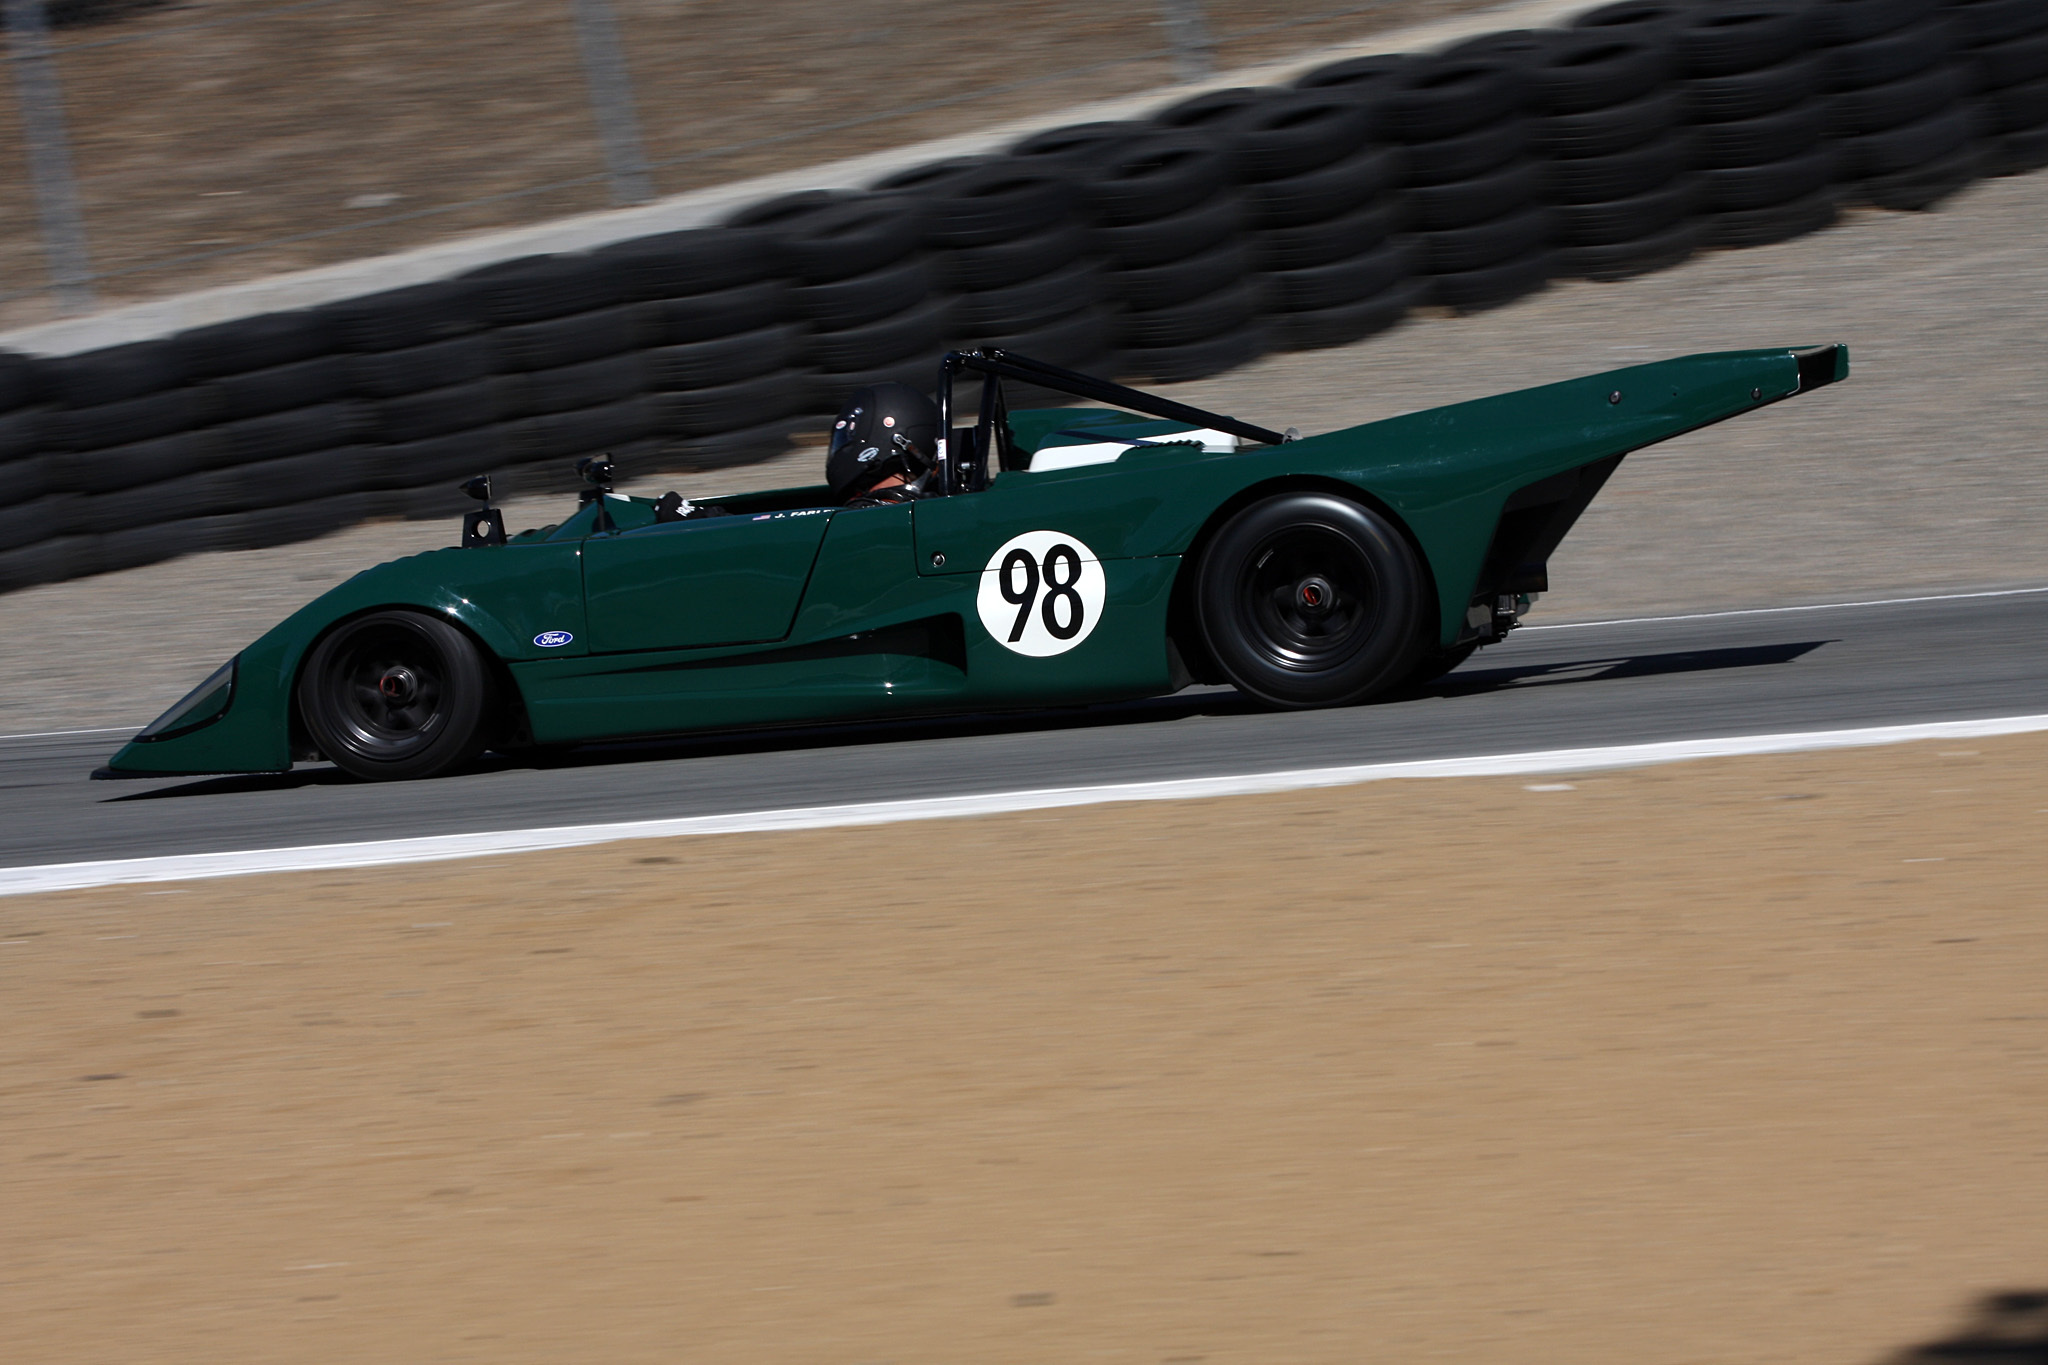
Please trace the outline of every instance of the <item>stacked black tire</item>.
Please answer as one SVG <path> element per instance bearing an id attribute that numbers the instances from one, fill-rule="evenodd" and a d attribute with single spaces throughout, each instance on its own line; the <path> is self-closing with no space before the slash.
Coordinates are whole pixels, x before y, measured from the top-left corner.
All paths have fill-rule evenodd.
<path id="1" fill-rule="evenodd" d="M 178 439 L 195 423 L 189 411 L 158 400 L 167 380 L 154 372 L 108 392 L 105 403 L 95 403 L 86 381 L 94 368 L 90 358 L 66 371 L 49 361 L 20 361 L 8 356 L 5 384 L 10 412 L 0 419 L 0 459 L 9 455 L 7 485 L 0 489 L 0 587 L 13 588 L 100 572 L 88 514 L 89 504 L 118 485 L 96 476 L 94 457 L 98 451 L 157 436 Z M 156 362 L 158 371 L 168 364 L 167 347 L 153 342 L 142 347 L 118 347 L 110 351 Z M 154 478 L 157 469 L 147 468 L 140 477 Z"/>
<path id="2" fill-rule="evenodd" d="M 45 504 L 44 498 L 52 491 L 52 457 L 45 453 L 42 438 L 43 417 L 38 407 L 40 376 L 35 362 L 28 357 L 0 351 L 0 592 L 71 575 L 50 571 L 61 566 L 49 552 L 39 553 L 36 547 L 62 533 L 70 519 L 70 506 Z"/>
<path id="3" fill-rule="evenodd" d="M 286 313 L 35 363 L 34 385 L 48 402 L 35 421 L 44 492 L 37 526 L 17 524 L 4 534 L 20 552 L 6 578 L 15 583 L 49 581 L 153 563 L 198 549 L 251 548 L 318 536 L 370 514 L 367 411 L 349 399 L 346 371 L 333 353 L 333 332 L 326 319 L 309 313 Z"/>
<path id="4" fill-rule="evenodd" d="M 1216 317 L 1246 318 L 1244 291 L 1250 261 L 1238 239 L 1243 223 L 1223 154 L 1204 137 L 1169 131 L 1148 123 L 1099 123 L 1051 129 L 1013 147 L 1015 158 L 1051 168 L 1075 183 L 1078 228 L 1108 329 L 1109 355 L 1102 368 L 1133 378 L 1193 378 L 1242 361 L 1260 350 L 1256 337 L 1219 344 Z"/>
<path id="5" fill-rule="evenodd" d="M 179 335 L 165 342 L 184 388 L 175 392 L 211 425 L 197 426 L 182 438 L 165 438 L 151 457 L 169 478 L 101 500 L 94 514 L 106 568 L 167 558 L 197 546 L 242 549 L 289 543 L 333 532 L 374 514 L 377 473 L 372 409 L 355 398 L 332 318 L 315 311 L 296 311 L 227 323 Z M 121 458 L 142 453 L 132 446 L 125 452 L 104 451 L 94 462 L 104 474 L 119 479 Z M 89 358 L 75 357 L 56 364 L 61 368 Z"/>
<path id="6" fill-rule="evenodd" d="M 503 462 L 514 466 L 509 485 L 521 493 L 566 486 L 574 460 L 604 453 L 626 463 L 648 453 L 658 440 L 654 406 L 643 393 L 638 331 L 623 288 L 624 274 L 584 254 L 554 254 L 517 259 L 478 270 L 460 282 L 474 284 L 486 329 L 483 350 L 497 373 L 472 382 L 472 419 L 505 426 L 480 428 L 494 438 L 487 443 L 468 430 L 438 435 L 421 429 L 414 414 L 432 405 L 423 399 L 386 401 L 383 411 L 386 439 L 440 440 L 454 461 L 469 457 L 473 473 Z M 478 467 L 473 461 L 485 449 L 500 458 Z"/>
<path id="7" fill-rule="evenodd" d="M 1842 200 L 1898 209 L 1922 209 L 1982 174 L 1985 156 L 1977 141 L 1982 113 L 1974 98 L 1979 72 L 1956 54 L 1955 26 L 1941 19 L 1939 0 L 1814 0 L 1809 16 L 1828 91 L 1829 122 Z"/>
<path id="8" fill-rule="evenodd" d="M 766 202 L 736 216 L 734 224 L 758 231 L 770 242 L 777 270 L 789 283 L 790 316 L 803 330 L 802 359 L 809 376 L 803 405 L 810 412 L 835 411 L 845 393 L 866 384 L 896 380 L 930 392 L 946 331 L 947 307 L 924 249 L 924 207 L 912 196 L 890 193 L 806 192 Z"/>
<path id="9" fill-rule="evenodd" d="M 1294 81 L 1294 88 L 1338 95 L 1375 112 L 1381 108 L 1390 94 L 1399 86 L 1403 74 L 1418 57 L 1408 54 L 1379 54 L 1349 59 L 1314 68 Z"/>
<path id="10" fill-rule="evenodd" d="M 1699 182 L 1705 244 L 1720 247 L 1756 246 L 1816 230 L 1835 220 L 1838 199 L 1832 185 L 1836 160 L 1828 141 L 1830 106 L 1823 96 L 1824 65 L 1813 50 L 1809 0 L 1736 0 L 1732 3 L 1673 5 L 1650 0 L 1631 0 L 1583 15 L 1579 26 L 1661 35 L 1670 53 L 1692 138 L 1692 160 Z"/>
<path id="11" fill-rule="evenodd" d="M 372 448 L 367 456 L 380 513 L 421 517 L 447 514 L 466 505 L 449 485 L 459 478 L 516 463 L 507 423 L 514 414 L 513 386 L 498 374 L 484 286 L 474 279 L 455 279 L 402 287 L 315 310 L 309 316 L 325 322 L 340 347 L 351 399 Z"/>
<path id="12" fill-rule="evenodd" d="M 1691 149 L 1680 91 L 1670 88 L 1670 57 L 1664 46 L 1629 33 L 1596 30 L 1546 30 L 1506 36 L 1493 51 L 1504 60 L 1520 59 L 1528 92 L 1531 154 L 1542 163 L 1544 200 L 1551 207 L 1560 276 L 1614 281 L 1679 263 L 1699 245 L 1701 230 L 1694 217 L 1701 185 L 1691 171 Z M 1488 50 L 1484 40 L 1471 46 L 1475 54 Z"/>
<path id="13" fill-rule="evenodd" d="M 1077 211 L 1079 186 L 1066 169 L 1039 156 L 966 157 L 919 168 L 883 181 L 877 189 L 911 197 L 918 204 L 933 275 L 946 294 L 939 321 L 945 345 L 950 348 L 999 347 L 1078 369 L 1098 369 L 1109 361 L 1112 348 L 1111 322 L 1104 303 L 1102 274 Z M 919 387 L 929 389 L 937 376 L 933 365 Z"/>
<path id="14" fill-rule="evenodd" d="M 1243 237 L 1257 271 L 1254 301 L 1263 305 L 1265 338 L 1283 350 L 1340 345 L 1385 329 L 1402 318 L 1418 299 L 1412 245 L 1394 235 L 1402 221 L 1400 153 L 1380 142 L 1378 110 L 1355 90 L 1309 87 L 1286 90 L 1234 90 L 1198 97 L 1161 114 L 1161 122 L 1208 130 L 1227 158 L 1248 223 Z"/>
<path id="15" fill-rule="evenodd" d="M 2036 0 L 1949 0 L 1943 12 L 1962 58 L 1974 75 L 1980 103 L 1985 173 L 2001 175 L 2021 173 L 2048 166 L 2048 5 Z"/>
<path id="16" fill-rule="evenodd" d="M 651 406 L 644 419 L 660 442 L 651 456 L 641 447 L 619 464 L 625 477 L 661 469 L 713 469 L 765 459 L 782 452 L 812 397 L 805 330 L 788 319 L 788 296 L 768 240 L 758 233 L 729 229 L 703 229 L 667 233 L 608 246 L 593 254 L 599 268 L 614 275 L 626 301 L 612 308 L 507 335 L 500 362 L 508 368 L 587 356 L 583 363 L 614 354 L 622 357 L 620 382 L 628 371 L 638 375 L 639 391 L 620 402 Z M 636 411 L 617 409 L 621 429 L 642 419 Z"/>
<path id="17" fill-rule="evenodd" d="M 1531 155 L 1526 76 L 1518 59 L 1489 55 L 1447 55 L 1411 62 L 1396 74 L 1380 108 L 1387 134 L 1402 147 L 1405 163 L 1407 209 L 1432 302 L 1464 312 L 1505 303 L 1542 287 L 1556 271 L 1555 218 L 1543 199 L 1543 165 Z"/>
<path id="18" fill-rule="evenodd" d="M 1140 382 L 1195 379 L 1245 363 L 1263 352 L 1264 343 L 1255 326 L 1260 303 L 1250 282 L 1251 260 L 1243 239 L 1246 219 L 1224 153 L 1207 134 L 1145 124 L 1107 124 L 1055 129 L 1020 143 L 1014 154 L 1022 160 L 1060 166 L 1077 187 L 1076 207 L 1098 267 L 1097 284 L 1110 330 L 1112 372 Z"/>

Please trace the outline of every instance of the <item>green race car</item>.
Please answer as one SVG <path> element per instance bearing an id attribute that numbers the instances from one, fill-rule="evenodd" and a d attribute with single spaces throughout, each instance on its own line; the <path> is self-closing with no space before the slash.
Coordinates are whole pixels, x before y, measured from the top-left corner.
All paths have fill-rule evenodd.
<path id="1" fill-rule="evenodd" d="M 559 525 L 508 537 L 490 506 L 467 516 L 462 545 L 377 565 L 318 598 L 266 633 L 118 751 L 101 777 L 275 771 L 321 757 L 359 778 L 425 778 L 464 763 L 482 750 L 692 731 L 1133 699 L 1221 681 L 1272 707 L 1339 706 L 1424 683 L 1508 632 L 1547 582 L 1545 561 L 1626 453 L 1846 377 L 1847 349 L 1839 345 L 1705 354 L 1648 364 L 1301 438 L 998 351 L 949 354 L 941 364 L 937 454 L 925 498 L 839 506 L 823 485 L 719 498 L 716 516 L 691 515 L 689 504 L 612 495 L 601 463 L 577 513 Z M 1101 406 L 1008 410 L 1005 379 L 1059 391 Z M 974 422 L 954 427 L 954 390 L 980 379 Z"/>

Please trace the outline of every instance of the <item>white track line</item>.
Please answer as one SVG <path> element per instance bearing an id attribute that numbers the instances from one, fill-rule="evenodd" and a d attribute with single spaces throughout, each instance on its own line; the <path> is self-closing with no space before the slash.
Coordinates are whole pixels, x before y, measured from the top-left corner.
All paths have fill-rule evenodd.
<path id="1" fill-rule="evenodd" d="M 1822 611 L 2041 594 L 2048 593 L 2048 587 L 2025 588 L 1870 600 L 1719 611 L 1639 618 L 1622 618 L 1521 627 L 1518 633 L 1713 619 L 1771 614 Z"/>
<path id="2" fill-rule="evenodd" d="M 189 880 L 277 872 L 352 869 L 582 847 L 627 840 L 754 832 L 820 829 L 978 816 L 1128 801 L 1164 801 L 1289 792 L 1402 778 L 1503 776 L 1638 767 L 1704 758 L 1812 751 L 1941 739 L 1965 739 L 2048 731 L 2048 714 L 1987 719 L 1689 740 L 1335 767 L 1166 781 L 1033 790 L 602 824 L 0 869 L 0 896 L 134 883 Z"/>
<path id="3" fill-rule="evenodd" d="M 109 727 L 0 735 L 0 742 L 29 739 L 114 733 L 127 733 L 140 728 L 140 726 Z"/>

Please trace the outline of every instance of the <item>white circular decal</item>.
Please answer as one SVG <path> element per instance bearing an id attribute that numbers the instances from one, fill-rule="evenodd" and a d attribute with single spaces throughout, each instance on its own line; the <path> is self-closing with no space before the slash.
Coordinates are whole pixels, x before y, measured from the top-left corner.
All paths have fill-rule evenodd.
<path id="1" fill-rule="evenodd" d="M 997 549 L 982 572 L 977 599 L 980 618 L 992 637 L 1011 651 L 1034 657 L 1047 657 L 1068 651 L 1086 639 L 1101 617 L 1105 596 L 1105 575 L 1094 553 L 1076 537 L 1057 531 L 1039 530 L 1016 536 Z"/>

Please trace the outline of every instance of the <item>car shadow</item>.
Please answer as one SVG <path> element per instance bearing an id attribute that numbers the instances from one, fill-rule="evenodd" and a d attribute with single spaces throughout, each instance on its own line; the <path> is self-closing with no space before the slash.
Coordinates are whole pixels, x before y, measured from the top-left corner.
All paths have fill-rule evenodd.
<path id="1" fill-rule="evenodd" d="M 1950 1336 L 1914 1346 L 1892 1356 L 1886 1365 L 2048 1365 L 2048 1291 L 2031 1289 L 1996 1292 L 1982 1296 Z"/>
<path id="2" fill-rule="evenodd" d="M 1467 696 L 1513 688 L 1641 678 L 1773 666 L 1792 662 L 1836 640 L 1818 640 L 1645 654 L 1596 656 L 1592 658 L 1504 667 L 1476 667 L 1471 662 L 1419 690 L 1419 695 Z"/>
<path id="3" fill-rule="evenodd" d="M 467 776 L 841 748 L 942 738 L 973 738 L 1165 723 L 1202 718 L 1245 717 L 1266 711 L 1260 704 L 1228 687 L 1198 687 L 1169 696 L 1125 702 L 1013 712 L 987 712 L 635 739 L 488 753 L 460 771 Z M 1603 655 L 1589 659 L 1489 668 L 1467 665 L 1426 686 L 1376 700 L 1368 705 L 1395 706 L 1429 698 L 1452 699 L 1532 686 L 1548 686 L 1787 664 L 1832 640 L 1635 655 Z M 106 797 L 103 804 L 356 785 L 355 780 L 327 765 L 297 767 L 289 773 L 210 777 Z"/>
<path id="4" fill-rule="evenodd" d="M 1165 697 L 1022 712 L 987 712 L 631 739 L 487 753 L 459 771 L 468 775 L 592 767 L 617 764 L 852 747 L 927 739 L 1011 735 L 1178 721 L 1200 716 L 1254 715 L 1264 708 L 1228 687 L 1202 687 Z M 193 796 L 292 790 L 307 787 L 360 785 L 354 779 L 327 765 L 297 767 L 289 773 L 235 775 L 207 778 L 105 798 L 103 804 Z"/>

